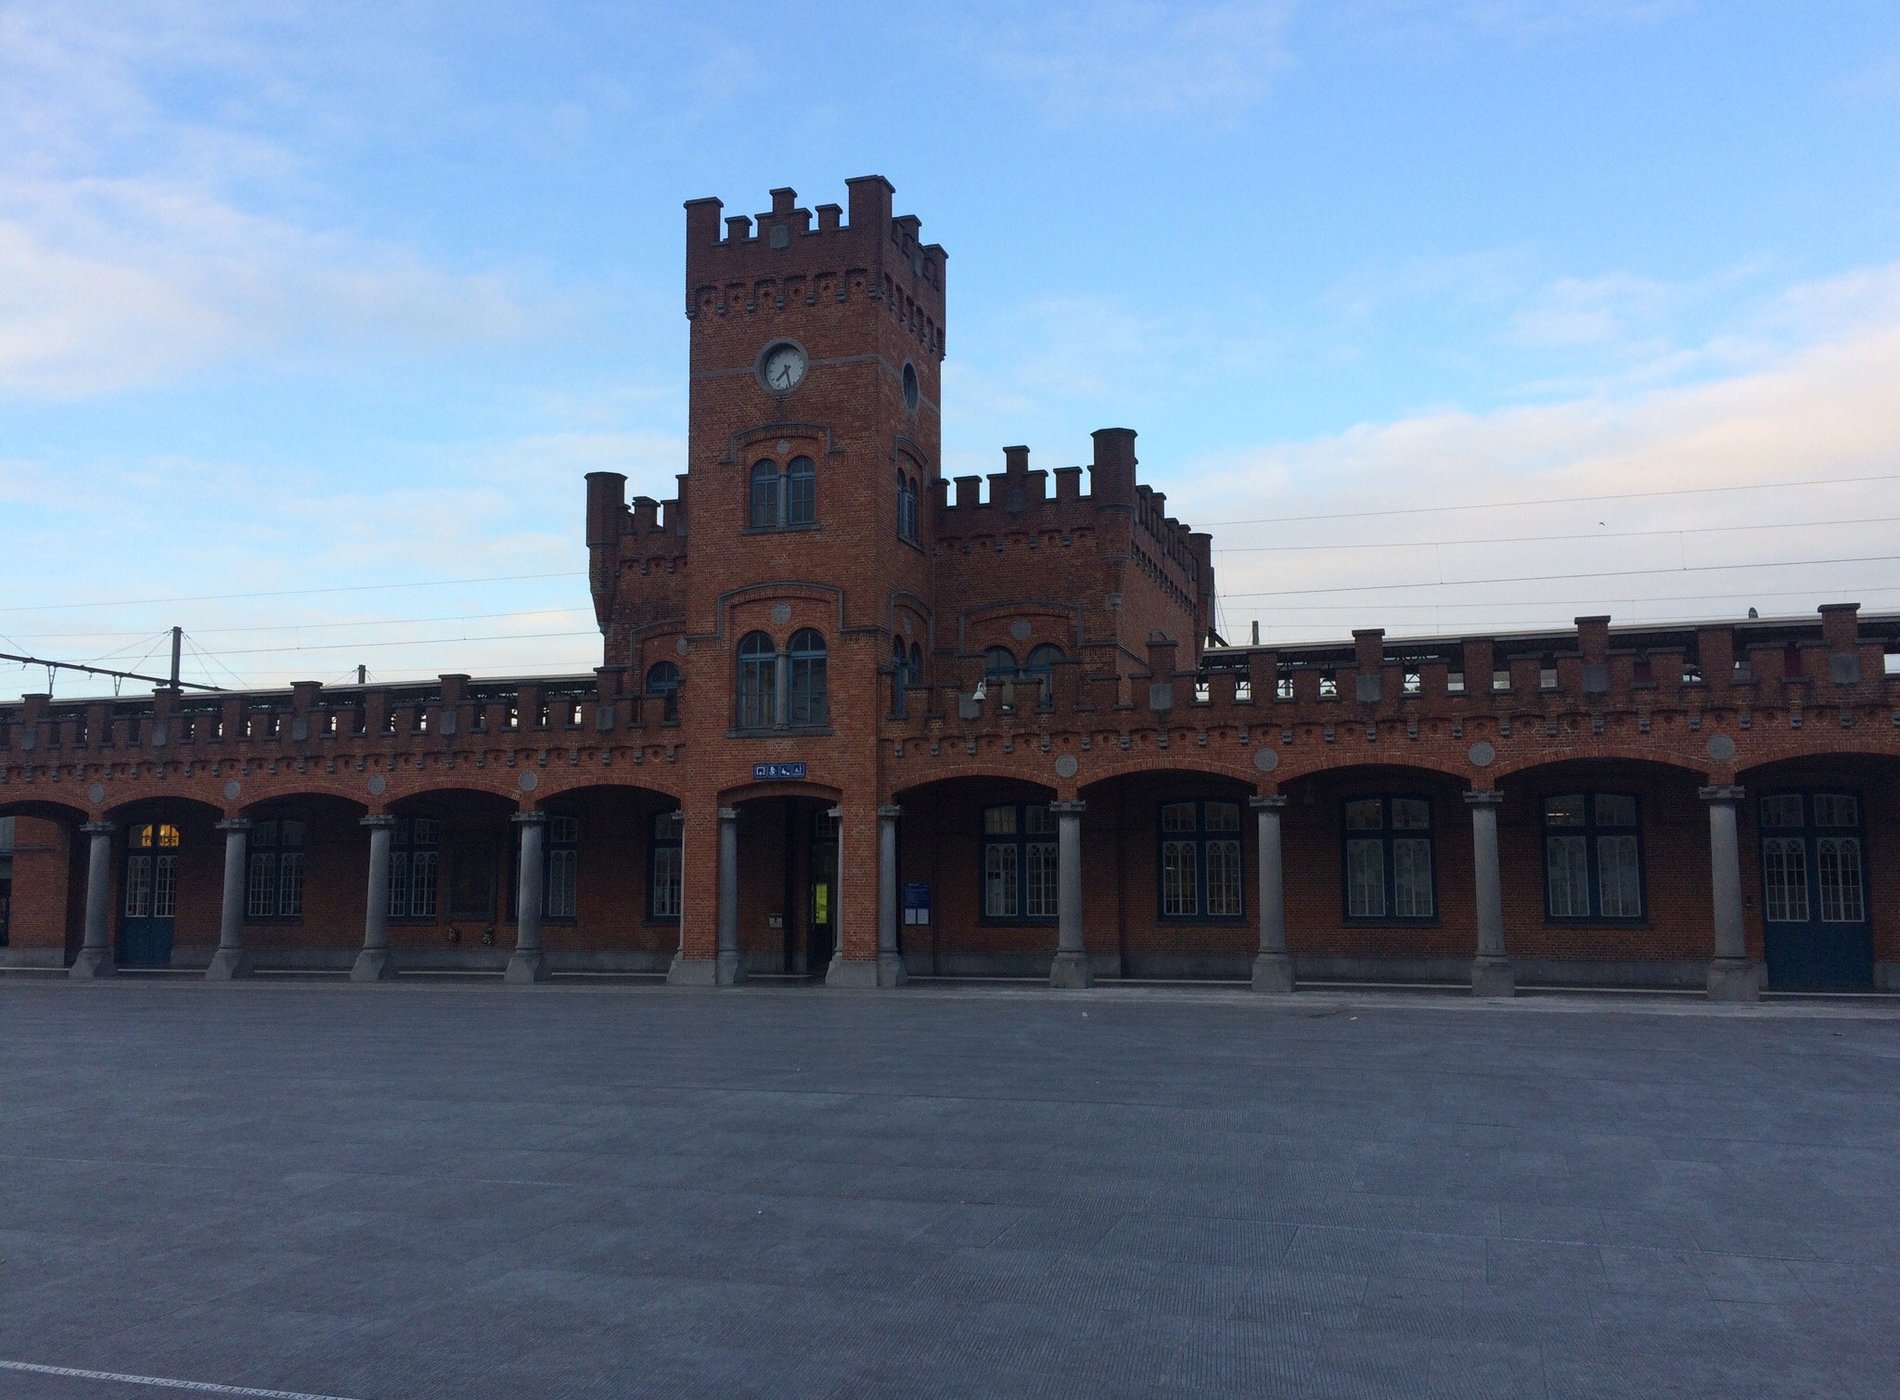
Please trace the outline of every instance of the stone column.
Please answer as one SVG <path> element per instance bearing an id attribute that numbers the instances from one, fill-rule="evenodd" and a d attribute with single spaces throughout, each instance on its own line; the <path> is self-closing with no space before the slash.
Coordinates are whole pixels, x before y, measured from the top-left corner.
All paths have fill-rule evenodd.
<path id="1" fill-rule="evenodd" d="M 841 805 L 827 809 L 827 815 L 837 822 L 836 876 L 832 897 L 834 944 L 834 954 L 827 969 L 825 983 L 827 987 L 872 988 L 878 986 L 878 963 L 873 959 L 853 959 L 846 956 L 847 921 L 845 917 L 846 857 L 846 831 L 845 808 Z"/>
<path id="2" fill-rule="evenodd" d="M 1745 793 L 1740 786 L 1716 785 L 1699 788 L 1699 796 L 1707 803 L 1709 816 L 1715 952 L 1708 975 L 1707 994 L 1712 1001 L 1754 1001 L 1760 997 L 1759 970 L 1748 960 L 1743 912 L 1738 823 L 1738 810 Z"/>
<path id="3" fill-rule="evenodd" d="M 219 821 L 215 827 L 226 835 L 219 945 L 207 970 L 207 980 L 226 980 L 250 976 L 250 962 L 242 944 L 243 928 L 246 911 L 248 835 L 253 823 L 241 817 Z"/>
<path id="4" fill-rule="evenodd" d="M 110 944 L 109 920 L 111 893 L 112 837 L 116 827 L 112 822 L 99 821 L 83 824 L 80 829 L 89 839 L 83 946 L 68 973 L 74 979 L 96 979 L 113 975 L 116 969 Z"/>
<path id="5" fill-rule="evenodd" d="M 543 843 L 548 814 L 538 811 L 516 812 L 512 818 L 520 834 L 517 880 L 517 941 L 506 968 L 505 981 L 512 983 L 534 983 L 548 980 L 549 976 L 541 941 L 544 870 Z"/>
<path id="6" fill-rule="evenodd" d="M 1084 944 L 1082 914 L 1081 817 L 1087 804 L 1079 799 L 1050 803 L 1058 821 L 1058 949 L 1052 964 L 1050 978 L 1052 987 L 1071 989 L 1088 987 L 1092 981 L 1092 974 Z"/>
<path id="7" fill-rule="evenodd" d="M 907 973 L 900 951 L 901 892 L 898 883 L 898 821 L 902 808 L 893 804 L 878 807 L 878 877 L 879 881 L 877 985 L 881 988 L 901 988 L 907 981 Z"/>
<path id="8" fill-rule="evenodd" d="M 365 912 L 364 943 L 351 971 L 352 981 L 390 981 L 397 972 L 390 952 L 388 921 L 390 849 L 396 817 L 386 814 L 372 814 L 361 819 L 360 824 L 370 832 L 370 850 Z"/>
<path id="9" fill-rule="evenodd" d="M 1500 870 L 1497 841 L 1497 813 L 1504 795 L 1495 789 L 1467 791 L 1463 796 L 1472 813 L 1475 895 L 1477 922 L 1477 950 L 1472 969 L 1472 994 L 1483 997 L 1505 997 L 1515 995 L 1514 971 L 1506 953 Z"/>
<path id="10" fill-rule="evenodd" d="M 1261 993 L 1285 993 L 1294 990 L 1295 982 L 1292 961 L 1287 951 L 1283 881 L 1282 841 L 1282 813 L 1288 801 L 1282 794 L 1252 796 L 1249 803 L 1257 815 L 1259 948 L 1252 970 L 1252 989 Z"/>
<path id="11" fill-rule="evenodd" d="M 718 844 L 715 985 L 737 985 L 745 981 L 746 973 L 739 938 L 739 860 L 737 823 L 739 814 L 737 808 L 721 807 L 718 811 Z"/>

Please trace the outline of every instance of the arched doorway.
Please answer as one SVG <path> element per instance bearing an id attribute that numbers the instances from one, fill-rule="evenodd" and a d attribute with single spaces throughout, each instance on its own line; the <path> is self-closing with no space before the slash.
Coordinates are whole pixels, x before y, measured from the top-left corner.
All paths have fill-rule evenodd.
<path id="1" fill-rule="evenodd" d="M 118 965 L 125 967 L 165 967 L 171 964 L 177 912 L 178 874 L 182 843 L 182 829 L 170 821 L 154 820 L 136 822 L 127 827 L 122 884 L 123 893 L 119 931 Z"/>
<path id="2" fill-rule="evenodd" d="M 739 919 L 740 948 L 751 971 L 814 977 L 824 976 L 837 949 L 839 930 L 839 837 L 834 798 L 802 795 L 772 795 L 736 800 L 740 862 Z"/>

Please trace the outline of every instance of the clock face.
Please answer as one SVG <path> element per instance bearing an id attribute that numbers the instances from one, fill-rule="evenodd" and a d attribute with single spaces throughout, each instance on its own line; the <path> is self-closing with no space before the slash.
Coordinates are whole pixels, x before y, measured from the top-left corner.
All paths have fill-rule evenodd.
<path id="1" fill-rule="evenodd" d="M 788 392 L 802 381 L 807 367 L 806 355 L 802 348 L 788 340 L 770 344 L 760 357 L 758 373 L 761 380 L 769 391 L 782 394 Z"/>

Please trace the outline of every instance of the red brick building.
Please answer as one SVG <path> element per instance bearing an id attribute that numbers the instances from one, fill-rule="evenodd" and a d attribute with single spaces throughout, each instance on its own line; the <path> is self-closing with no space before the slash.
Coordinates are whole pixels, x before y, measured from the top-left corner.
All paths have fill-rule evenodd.
<path id="1" fill-rule="evenodd" d="M 946 262 L 878 176 L 849 182 L 849 207 L 802 208 L 782 189 L 764 214 L 723 218 L 718 200 L 686 205 L 690 397 L 689 457 L 671 500 L 635 495 L 611 472 L 587 478 L 585 525 L 604 662 L 592 675 L 198 695 L 55 702 L 40 694 L 0 708 L 0 815 L 14 818 L 7 961 L 98 976 L 120 965 L 350 969 L 362 979 L 424 969 L 664 971 L 679 982 L 729 983 L 762 973 L 823 975 L 833 985 L 896 986 L 910 974 L 1246 978 L 1268 992 L 1307 978 L 1458 980 L 1500 994 L 1517 982 L 1703 986 L 1725 998 L 1777 987 L 1900 988 L 1900 619 L 1829 605 L 1816 618 L 1624 629 L 1583 617 L 1574 631 L 1273 647 L 1211 646 L 1212 552 L 1138 476 L 1133 432 L 1096 432 L 1090 465 L 1031 469 L 1027 448 L 1005 448 L 1000 472 L 945 481 L 939 452 Z"/>

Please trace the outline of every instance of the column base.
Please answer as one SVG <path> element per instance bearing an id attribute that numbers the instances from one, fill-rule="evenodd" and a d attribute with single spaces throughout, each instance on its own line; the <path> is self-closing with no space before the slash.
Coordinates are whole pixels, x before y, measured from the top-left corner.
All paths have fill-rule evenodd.
<path id="1" fill-rule="evenodd" d="M 736 986 L 746 982 L 747 973 L 743 955 L 736 951 L 718 953 L 715 962 L 715 984 L 721 986 Z"/>
<path id="2" fill-rule="evenodd" d="M 230 949 L 218 948 L 206 970 L 206 980 L 229 980 L 247 978 L 252 975 L 252 966 L 247 952 L 241 948 Z"/>
<path id="3" fill-rule="evenodd" d="M 908 973 L 901 955 L 894 952 L 880 953 L 877 962 L 877 972 L 876 985 L 882 989 L 894 989 L 906 985 L 908 981 Z"/>
<path id="4" fill-rule="evenodd" d="M 688 958 L 682 954 L 676 954 L 668 969 L 667 978 L 668 985 L 683 986 L 718 986 L 717 963 L 712 959 Z"/>
<path id="5" fill-rule="evenodd" d="M 365 948 L 360 951 L 351 969 L 350 976 L 352 981 L 363 982 L 381 982 L 393 980 L 398 974 L 390 949 L 385 948 Z"/>
<path id="6" fill-rule="evenodd" d="M 1050 973 L 1050 986 L 1060 989 L 1082 989 L 1093 985 L 1092 969 L 1086 953 L 1059 951 L 1052 961 Z"/>
<path id="7" fill-rule="evenodd" d="M 847 958 L 841 953 L 834 956 L 828 966 L 825 979 L 825 986 L 833 988 L 874 989 L 880 985 L 880 965 L 874 961 Z"/>
<path id="8" fill-rule="evenodd" d="M 1257 956 L 1252 967 L 1251 984 L 1252 990 L 1258 993 L 1277 994 L 1289 993 L 1295 990 L 1295 980 L 1292 959 L 1286 954 L 1272 954 L 1262 953 Z"/>
<path id="9" fill-rule="evenodd" d="M 1760 975 L 1756 965 L 1743 959 L 1716 959 L 1710 963 L 1707 986 L 1708 1000 L 1724 1002 L 1756 1002 L 1760 996 Z"/>
<path id="10" fill-rule="evenodd" d="M 80 980 L 96 980 L 113 976 L 116 972 L 116 966 L 108 949 L 92 949 L 82 948 L 68 971 L 69 978 Z"/>
<path id="11" fill-rule="evenodd" d="M 548 981 L 550 976 L 545 955 L 540 948 L 529 950 L 516 949 L 512 954 L 504 974 L 504 982 L 520 984 L 538 983 Z"/>
<path id="12" fill-rule="evenodd" d="M 1472 995 L 1476 997 L 1511 997 L 1515 995 L 1515 974 L 1513 966 L 1507 959 L 1479 957 L 1472 965 Z"/>

